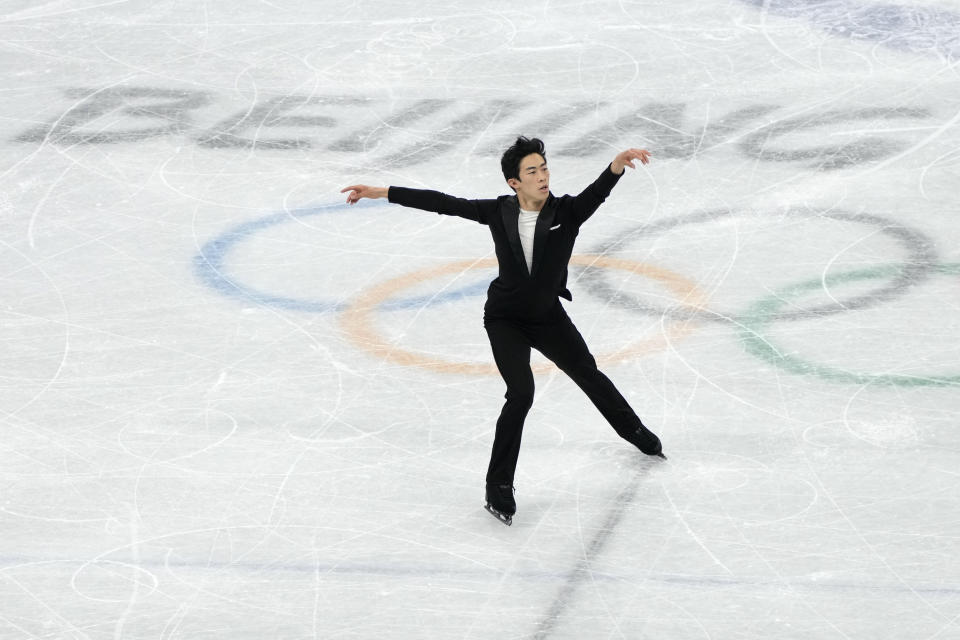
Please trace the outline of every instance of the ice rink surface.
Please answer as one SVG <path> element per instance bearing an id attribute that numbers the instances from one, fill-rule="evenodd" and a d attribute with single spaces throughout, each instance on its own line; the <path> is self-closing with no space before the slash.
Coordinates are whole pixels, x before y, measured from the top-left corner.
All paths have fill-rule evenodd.
<path id="1" fill-rule="evenodd" d="M 375 638 L 947 640 L 960 637 L 960 8 L 956 0 L 799 0 L 443 2 L 8 0 L 0 5 L 0 226 L 0 434 L 0 639 L 238 639 Z M 506 194 L 498 154 L 518 133 L 545 138 L 554 194 L 579 193 L 624 147 L 648 147 L 654 162 L 626 175 L 579 235 L 567 308 L 607 373 L 663 442 L 669 461 L 650 460 L 621 441 L 568 378 L 537 359 L 537 398 L 528 420 L 516 483 L 518 513 L 509 529 L 482 510 L 484 472 L 503 393 L 482 326 L 483 290 L 493 275 L 491 236 L 481 225 L 375 201 L 348 208 L 339 189 L 354 182 L 433 188 L 469 198 Z"/>

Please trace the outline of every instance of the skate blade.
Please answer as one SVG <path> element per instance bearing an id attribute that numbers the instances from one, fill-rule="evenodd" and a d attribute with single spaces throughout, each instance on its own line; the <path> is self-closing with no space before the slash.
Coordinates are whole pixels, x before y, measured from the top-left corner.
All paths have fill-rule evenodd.
<path id="1" fill-rule="evenodd" d="M 499 511 L 492 507 L 489 503 L 485 505 L 485 509 L 492 515 L 507 526 L 512 526 L 512 516 Z"/>

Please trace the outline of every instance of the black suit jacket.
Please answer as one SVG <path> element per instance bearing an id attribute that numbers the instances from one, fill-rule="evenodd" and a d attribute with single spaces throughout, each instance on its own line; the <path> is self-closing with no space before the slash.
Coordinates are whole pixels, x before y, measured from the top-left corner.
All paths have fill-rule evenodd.
<path id="1" fill-rule="evenodd" d="M 538 217 L 535 229 L 532 263 L 532 270 L 528 270 L 519 235 L 518 223 L 520 208 L 516 195 L 504 196 L 494 199 L 463 199 L 436 191 L 390 186 L 388 194 L 389 201 L 400 205 L 468 219 L 488 226 L 493 238 L 500 272 L 488 289 L 484 318 L 510 317 L 532 320 L 542 317 L 559 306 L 558 296 L 572 301 L 572 296 L 566 286 L 568 265 L 580 227 L 606 199 L 622 175 L 614 174 L 609 165 L 600 176 L 577 196 L 566 195 L 559 197 L 550 194 Z"/>

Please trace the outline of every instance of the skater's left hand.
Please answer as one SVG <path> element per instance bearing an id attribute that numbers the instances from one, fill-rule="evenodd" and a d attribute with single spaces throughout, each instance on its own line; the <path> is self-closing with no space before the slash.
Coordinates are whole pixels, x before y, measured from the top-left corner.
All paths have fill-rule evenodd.
<path id="1" fill-rule="evenodd" d="M 631 148 L 622 152 L 615 157 L 611 165 L 612 172 L 618 175 L 622 174 L 627 166 L 632 169 L 636 168 L 634 161 L 638 160 L 645 165 L 649 163 L 651 154 L 648 150 Z"/>

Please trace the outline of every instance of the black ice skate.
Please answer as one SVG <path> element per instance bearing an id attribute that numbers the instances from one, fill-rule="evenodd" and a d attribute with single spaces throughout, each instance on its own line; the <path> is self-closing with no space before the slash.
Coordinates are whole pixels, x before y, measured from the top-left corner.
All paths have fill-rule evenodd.
<path id="1" fill-rule="evenodd" d="M 661 442 L 657 436 L 642 424 L 636 431 L 625 438 L 627 440 L 647 455 L 654 456 L 666 459 L 666 457 L 662 452 L 662 446 Z"/>
<path id="2" fill-rule="evenodd" d="M 507 484 L 498 485 L 496 484 L 486 484 L 486 503 L 485 508 L 489 513 L 508 526 L 512 526 L 512 518 L 516 511 L 516 503 L 514 497 L 514 486 Z"/>

